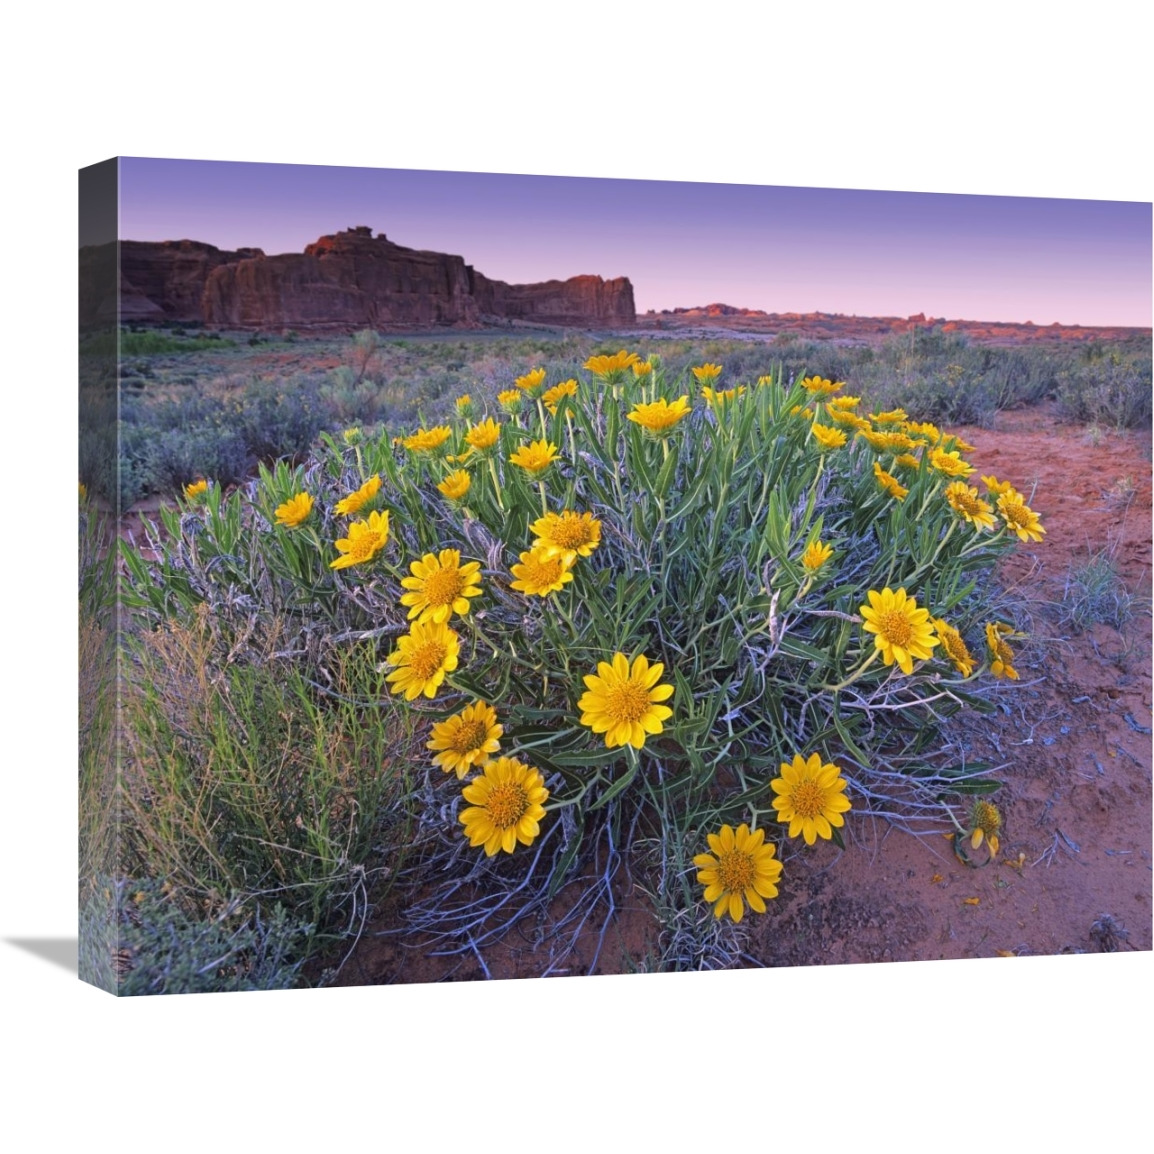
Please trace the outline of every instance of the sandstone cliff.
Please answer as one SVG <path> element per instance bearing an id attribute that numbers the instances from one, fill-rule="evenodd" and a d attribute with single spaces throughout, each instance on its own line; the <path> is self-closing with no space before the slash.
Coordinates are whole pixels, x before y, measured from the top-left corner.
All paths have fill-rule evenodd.
<path id="1" fill-rule="evenodd" d="M 457 256 L 404 248 L 363 226 L 320 238 L 302 253 L 267 256 L 258 248 L 227 252 L 200 242 L 120 242 L 121 277 L 120 316 L 122 321 L 203 323 L 211 327 L 260 330 L 351 330 L 368 327 L 382 330 L 443 325 L 475 327 L 488 322 L 526 321 L 553 325 L 631 325 L 636 318 L 632 286 L 626 277 L 607 281 L 596 275 L 530 285 L 512 285 L 488 279 Z M 108 312 L 109 303 L 85 299 L 85 267 L 97 268 L 100 254 L 88 249 L 81 251 L 81 320 Z"/>

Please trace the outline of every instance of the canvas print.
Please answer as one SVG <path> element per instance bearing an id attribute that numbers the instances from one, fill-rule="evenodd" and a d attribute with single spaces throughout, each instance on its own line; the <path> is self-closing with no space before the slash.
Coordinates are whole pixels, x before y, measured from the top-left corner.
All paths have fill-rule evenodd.
<path id="1" fill-rule="evenodd" d="M 1150 950 L 1151 946 L 1151 205 L 1136 203 L 117 157 L 80 172 L 80 977 L 121 995 Z"/>

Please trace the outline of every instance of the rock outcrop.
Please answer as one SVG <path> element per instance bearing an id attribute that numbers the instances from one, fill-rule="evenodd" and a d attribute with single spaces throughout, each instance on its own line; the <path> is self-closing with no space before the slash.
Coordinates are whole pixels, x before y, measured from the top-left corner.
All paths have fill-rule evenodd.
<path id="1" fill-rule="evenodd" d="M 589 324 L 633 324 L 636 316 L 632 285 L 628 278 L 622 277 L 606 281 L 599 276 L 577 276 L 564 281 L 554 280 L 537 284 L 513 285 L 491 280 L 470 269 L 476 298 L 482 313 L 491 317 L 547 324 L 574 326 Z"/>
<path id="2" fill-rule="evenodd" d="M 512 285 L 486 278 L 457 256 L 404 248 L 362 226 L 320 238 L 302 253 L 267 256 L 259 248 L 227 252 L 200 242 L 120 242 L 120 317 L 122 321 L 202 323 L 210 327 L 249 330 L 383 330 L 446 325 L 477 327 L 486 323 L 515 321 L 567 326 L 632 324 L 636 317 L 632 286 L 626 277 L 608 281 L 595 275 L 529 285 Z M 85 301 L 84 268 L 100 264 L 94 250 L 81 250 L 81 317 L 108 308 L 108 302 Z"/>
<path id="3" fill-rule="evenodd" d="M 203 321 L 203 297 L 206 281 L 215 269 L 248 259 L 263 257 L 261 250 L 245 248 L 234 251 L 223 251 L 211 245 L 195 241 L 159 242 L 161 243 L 126 241 L 120 242 L 120 299 L 121 319 L 128 321 L 164 321 L 186 323 Z"/>

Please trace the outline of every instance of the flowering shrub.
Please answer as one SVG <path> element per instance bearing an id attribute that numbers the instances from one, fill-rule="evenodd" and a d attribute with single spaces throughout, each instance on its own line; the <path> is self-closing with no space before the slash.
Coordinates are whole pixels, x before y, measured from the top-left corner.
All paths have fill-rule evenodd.
<path id="1" fill-rule="evenodd" d="M 370 646 L 385 678 L 380 698 L 363 703 L 366 725 L 380 724 L 382 709 L 405 711 L 416 740 L 407 755 L 427 770 L 417 809 L 429 877 L 473 878 L 487 896 L 454 902 L 439 894 L 409 907 L 415 925 L 460 942 L 481 942 L 576 880 L 579 897 L 561 923 L 579 926 L 598 899 L 612 904 L 614 873 L 638 844 L 660 846 L 662 902 L 707 901 L 718 918 L 762 910 L 819 839 L 838 843 L 862 816 L 877 815 L 910 829 L 940 820 L 967 837 L 977 828 L 995 850 L 992 818 L 965 820 L 973 797 L 996 788 L 983 765 L 959 764 L 937 740 L 939 722 L 962 709 L 989 709 L 982 692 L 998 677 L 1013 677 L 1012 625 L 992 620 L 986 576 L 1005 551 L 1044 534 L 1040 519 L 1011 483 L 984 477 L 985 498 L 969 483 L 968 444 L 897 409 L 867 415 L 839 381 L 819 376 L 731 381 L 715 362 L 668 374 L 659 358 L 622 352 L 589 358 L 580 381 L 531 366 L 482 418 L 475 396 L 436 428 L 330 438 L 306 466 L 278 465 L 227 498 L 216 485 L 168 513 L 148 544 L 158 560 L 126 549 L 132 605 L 156 618 L 207 604 L 230 656 L 241 655 L 270 619 L 289 637 L 283 659 L 311 663 L 319 693 L 334 650 Z M 694 865 L 705 894 L 685 898 Z"/>

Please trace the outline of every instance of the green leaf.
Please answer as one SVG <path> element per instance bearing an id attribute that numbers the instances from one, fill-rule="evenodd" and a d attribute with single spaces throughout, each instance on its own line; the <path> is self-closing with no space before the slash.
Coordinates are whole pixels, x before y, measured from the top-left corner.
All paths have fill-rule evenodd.
<path id="1" fill-rule="evenodd" d="M 585 828 L 583 819 L 575 831 L 572 841 L 566 848 L 555 866 L 551 876 L 546 896 L 548 900 L 553 898 L 560 889 L 566 874 L 576 859 L 581 847 L 584 837 Z"/>
<path id="2" fill-rule="evenodd" d="M 664 499 L 675 475 L 679 457 L 678 444 L 675 439 L 670 445 L 670 451 L 657 477 L 655 489 L 657 497 Z"/>
<path id="3" fill-rule="evenodd" d="M 591 812 L 602 808 L 631 785 L 637 775 L 640 764 L 637 759 L 634 758 L 623 776 L 615 781 L 589 808 Z"/>

